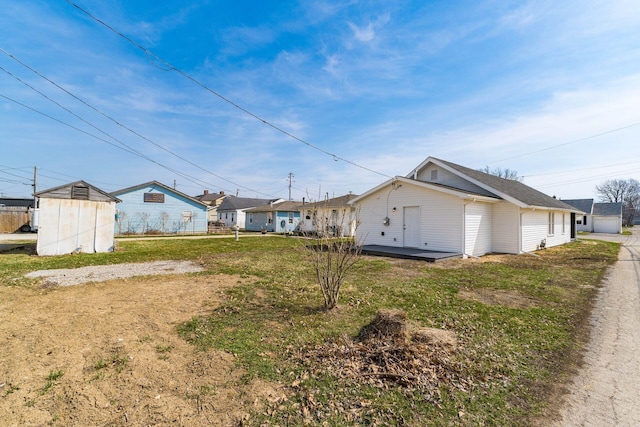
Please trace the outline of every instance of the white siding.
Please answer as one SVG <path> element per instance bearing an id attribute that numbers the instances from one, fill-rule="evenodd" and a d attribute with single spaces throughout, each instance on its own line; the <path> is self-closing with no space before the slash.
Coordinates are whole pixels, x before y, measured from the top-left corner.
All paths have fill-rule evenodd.
<path id="1" fill-rule="evenodd" d="M 492 251 L 492 206 L 486 203 L 470 203 L 465 206 L 465 248 L 464 252 L 466 255 L 481 256 Z"/>
<path id="2" fill-rule="evenodd" d="M 593 221 L 593 232 L 598 233 L 603 233 L 618 234 L 622 232 L 622 221 L 620 217 L 594 216 L 592 217 Z"/>
<path id="3" fill-rule="evenodd" d="M 520 211 L 518 207 L 508 202 L 501 202 L 496 204 L 492 205 L 493 214 L 492 218 L 493 222 L 492 233 L 492 252 L 501 253 L 518 254 L 520 251 L 519 245 L 520 221 Z"/>
<path id="4" fill-rule="evenodd" d="M 559 211 L 554 212 L 554 219 L 553 234 L 549 233 L 549 211 L 539 210 L 522 212 L 522 232 L 523 236 L 522 251 L 529 252 L 539 249 L 541 243 L 544 239 L 547 248 L 567 243 L 571 241 L 570 234 L 570 213 L 564 213 L 564 231 L 563 228 L 563 212 Z"/>
<path id="5" fill-rule="evenodd" d="M 408 206 L 418 206 L 420 210 L 420 247 L 425 249 L 458 252 L 462 252 L 463 203 L 460 198 L 435 191 L 405 184 L 401 187 L 393 191 L 391 186 L 367 197 L 358 203 L 360 222 L 357 232 L 358 240 L 364 244 L 371 244 L 398 247 L 403 246 L 403 207 Z M 389 225 L 385 227 L 383 223 L 385 217 L 389 217 Z"/>
<path id="6" fill-rule="evenodd" d="M 67 254 L 77 251 L 88 253 L 112 251 L 115 219 L 115 202 L 40 198 L 40 224 L 38 232 L 37 251 L 38 255 L 56 255 Z"/>

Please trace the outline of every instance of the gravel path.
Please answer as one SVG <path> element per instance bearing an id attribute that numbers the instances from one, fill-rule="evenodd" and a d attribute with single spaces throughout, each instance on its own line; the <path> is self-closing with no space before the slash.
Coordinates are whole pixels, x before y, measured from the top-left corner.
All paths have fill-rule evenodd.
<path id="1" fill-rule="evenodd" d="M 585 354 L 584 365 L 579 372 L 570 388 L 570 393 L 562 411 L 562 421 L 556 425 L 563 427 L 574 426 L 592 427 L 601 426 L 640 426 L 640 420 L 640 328 L 640 239 L 638 234 L 627 236 L 592 234 L 584 238 L 618 241 L 623 243 L 618 260 L 606 280 L 601 292 L 593 315 L 591 338 Z"/>
<path id="2" fill-rule="evenodd" d="M 135 276 L 150 275 L 183 274 L 204 271 L 203 267 L 190 261 L 160 261 L 140 263 L 115 264 L 111 265 L 90 266 L 72 269 L 62 269 L 42 270 L 36 271 L 26 274 L 26 277 L 32 278 L 47 277 L 47 284 L 62 286 L 69 286 L 92 282 L 100 282 L 109 280 L 126 278 Z"/>

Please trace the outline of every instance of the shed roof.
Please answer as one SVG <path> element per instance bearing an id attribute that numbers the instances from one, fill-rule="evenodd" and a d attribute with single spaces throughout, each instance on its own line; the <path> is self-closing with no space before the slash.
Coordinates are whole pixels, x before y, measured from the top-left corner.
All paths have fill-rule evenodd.
<path id="1" fill-rule="evenodd" d="M 121 200 L 114 196 L 82 180 L 41 191 L 34 193 L 34 196 L 42 198 L 65 199 L 87 200 L 98 201 L 113 201 L 117 203 L 121 202 Z"/>
<path id="2" fill-rule="evenodd" d="M 622 214 L 622 203 L 594 203 L 593 208 L 593 216 L 615 216 L 620 217 Z"/>

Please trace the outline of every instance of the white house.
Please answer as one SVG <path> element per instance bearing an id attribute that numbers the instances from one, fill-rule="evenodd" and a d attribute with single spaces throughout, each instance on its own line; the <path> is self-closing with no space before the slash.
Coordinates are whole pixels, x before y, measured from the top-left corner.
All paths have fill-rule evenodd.
<path id="1" fill-rule="evenodd" d="M 350 203 L 358 208 L 360 224 L 357 230 L 357 238 L 365 245 L 416 248 L 433 251 L 457 253 L 463 256 L 479 256 L 489 253 L 501 253 L 518 254 L 563 244 L 575 238 L 575 215 L 579 210 L 515 180 L 508 180 L 436 158 L 429 157 L 405 177 L 397 176 L 353 199 Z"/>
<path id="2" fill-rule="evenodd" d="M 618 234 L 622 232 L 622 203 L 594 203 L 594 199 L 574 199 L 570 200 L 562 200 L 566 203 L 575 207 L 583 212 L 576 217 L 576 226 L 578 231 L 592 232 L 597 233 L 603 233 Z"/>
<path id="3" fill-rule="evenodd" d="M 34 196 L 39 197 L 39 224 L 37 242 L 37 255 L 61 255 L 76 252 L 91 253 L 112 251 L 114 246 L 115 206 L 119 199 L 83 181 L 78 181 L 73 183 L 64 185 L 35 193 Z"/>
<path id="4" fill-rule="evenodd" d="M 347 236 L 352 237 L 355 235 L 357 219 L 356 208 L 348 203 L 358 196 L 354 194 L 348 194 L 346 195 L 312 203 L 307 203 L 299 206 L 301 217 L 299 229 L 302 233 L 314 233 L 318 231 L 317 228 L 325 228 L 324 232 L 328 232 L 333 235 L 343 237 Z"/>

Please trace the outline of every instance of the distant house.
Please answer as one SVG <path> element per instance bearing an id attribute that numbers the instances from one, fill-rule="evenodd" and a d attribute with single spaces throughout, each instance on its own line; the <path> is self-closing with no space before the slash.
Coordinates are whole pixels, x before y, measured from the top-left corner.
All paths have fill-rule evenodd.
<path id="1" fill-rule="evenodd" d="M 299 226 L 299 230 L 304 233 L 315 233 L 319 231 L 333 235 L 344 237 L 348 236 L 352 237 L 355 236 L 357 216 L 355 208 L 348 203 L 358 196 L 354 194 L 348 194 L 346 195 L 312 203 L 307 203 L 299 207 L 301 214 L 301 218 Z M 318 226 L 325 230 L 317 230 Z"/>
<path id="2" fill-rule="evenodd" d="M 479 256 L 490 253 L 520 254 L 567 243 L 575 238 L 574 216 L 580 210 L 540 192 L 518 181 L 504 179 L 430 156 L 405 177 L 397 176 L 373 188 L 349 202 L 359 209 L 359 224 L 356 238 L 365 245 L 410 248 L 451 253 L 463 256 Z"/>
<path id="3" fill-rule="evenodd" d="M 37 255 L 60 255 L 76 252 L 91 253 L 112 251 L 114 244 L 114 230 L 116 203 L 121 200 L 83 181 L 75 182 L 35 193 L 39 200 L 39 225 L 37 241 Z"/>
<path id="4" fill-rule="evenodd" d="M 34 198 L 14 198 L 0 197 L 0 207 L 14 207 L 35 208 L 35 203 Z"/>
<path id="5" fill-rule="evenodd" d="M 210 193 L 209 190 L 204 190 L 203 194 L 194 196 L 195 199 L 200 201 L 208 205 L 207 214 L 207 219 L 210 223 L 217 220 L 217 208 L 222 202 L 226 196 L 224 191 L 220 191 L 219 193 Z"/>
<path id="6" fill-rule="evenodd" d="M 280 233 L 293 232 L 297 227 L 300 220 L 300 214 L 299 207 L 303 202 L 285 201 L 271 203 L 245 210 L 246 216 L 245 229 L 248 231 L 263 231 Z"/>
<path id="7" fill-rule="evenodd" d="M 172 188 L 156 181 L 153 181 L 112 192 L 111 194 L 123 201 L 118 205 L 117 220 L 115 231 L 119 234 L 126 234 L 203 233 L 207 232 L 207 204 Z"/>
<path id="8" fill-rule="evenodd" d="M 255 207 L 262 206 L 272 203 L 282 202 L 284 199 L 268 199 L 246 198 L 231 196 L 227 196 L 217 208 L 217 213 L 218 221 L 223 222 L 228 227 L 233 227 L 237 225 L 240 229 L 245 229 L 246 225 L 246 212 L 247 210 Z"/>
<path id="9" fill-rule="evenodd" d="M 622 203 L 594 203 L 594 199 L 572 199 L 568 200 L 562 200 L 566 203 L 575 207 L 584 213 L 576 217 L 576 227 L 578 231 L 583 231 L 588 232 L 617 234 L 622 232 Z"/>

